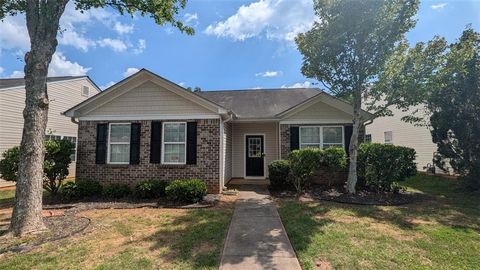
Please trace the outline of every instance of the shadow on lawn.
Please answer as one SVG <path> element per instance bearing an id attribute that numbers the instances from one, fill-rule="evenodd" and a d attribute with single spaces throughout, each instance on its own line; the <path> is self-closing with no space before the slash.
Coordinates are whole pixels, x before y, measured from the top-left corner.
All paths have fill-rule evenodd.
<path id="1" fill-rule="evenodd" d="M 191 263 L 195 268 L 213 268 L 218 267 L 224 239 L 227 232 L 233 210 L 233 203 L 222 203 L 222 206 L 211 209 L 196 209 L 188 210 L 188 214 L 172 217 L 173 220 L 166 227 L 161 224 L 156 232 L 149 236 L 138 240 L 139 243 L 146 241 L 154 243 L 150 251 L 155 251 L 166 252 L 162 255 L 169 260 Z"/>
<path id="2" fill-rule="evenodd" d="M 418 176 L 410 179 L 403 185 L 411 190 L 423 193 L 426 198 L 414 203 L 398 206 L 371 206 L 355 205 L 332 203 L 330 207 L 352 211 L 359 217 L 368 217 L 380 222 L 393 224 L 403 229 L 412 230 L 421 225 L 432 223 L 438 223 L 442 225 L 462 230 L 474 230 L 480 233 L 480 194 L 462 190 L 457 181 L 455 180 L 432 176 Z"/>

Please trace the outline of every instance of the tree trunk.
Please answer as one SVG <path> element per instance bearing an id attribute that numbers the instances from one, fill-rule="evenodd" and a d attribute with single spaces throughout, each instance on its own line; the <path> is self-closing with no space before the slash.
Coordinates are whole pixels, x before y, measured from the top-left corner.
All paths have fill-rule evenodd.
<path id="1" fill-rule="evenodd" d="M 24 124 L 20 148 L 21 149 L 15 199 L 10 227 L 10 231 L 16 236 L 44 231 L 46 228 L 43 222 L 42 215 L 44 144 L 49 102 L 48 98 L 46 80 L 48 72 L 48 68 L 57 45 L 56 37 L 59 26 L 59 21 L 68 0 L 58 1 L 59 0 L 39 1 L 26 1 L 26 17 L 31 46 L 30 52 L 25 54 L 25 81 L 26 95 L 25 108 L 23 112 Z"/>
<path id="2" fill-rule="evenodd" d="M 347 182 L 347 189 L 348 193 L 353 194 L 356 192 L 357 174 L 357 165 L 358 147 L 359 139 L 358 141 L 359 133 L 362 122 L 360 112 L 361 114 L 361 91 L 355 90 L 353 97 L 353 122 L 352 135 L 350 140 L 349 151 L 349 172 Z"/>

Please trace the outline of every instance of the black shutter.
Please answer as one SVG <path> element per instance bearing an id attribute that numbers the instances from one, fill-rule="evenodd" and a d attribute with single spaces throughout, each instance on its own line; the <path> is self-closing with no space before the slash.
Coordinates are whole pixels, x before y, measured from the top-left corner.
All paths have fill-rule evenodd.
<path id="1" fill-rule="evenodd" d="M 353 131 L 353 126 L 351 125 L 347 125 L 349 126 L 344 126 L 344 137 L 345 147 L 345 151 L 348 157 L 349 155 L 349 147 Z"/>
<path id="2" fill-rule="evenodd" d="M 299 149 L 299 127 L 290 127 L 290 151 L 291 151 Z"/>
<path id="3" fill-rule="evenodd" d="M 141 128 L 141 124 L 139 123 L 132 123 L 131 126 L 130 150 L 130 164 L 139 164 L 140 158 L 140 146 Z"/>
<path id="4" fill-rule="evenodd" d="M 160 163 L 161 161 L 161 154 L 162 132 L 162 123 L 158 121 L 152 121 L 151 126 L 151 132 L 150 153 L 150 163 Z"/>
<path id="5" fill-rule="evenodd" d="M 197 123 L 195 122 L 188 122 L 187 125 L 187 142 L 186 163 L 189 164 L 196 164 L 197 154 Z"/>
<path id="6" fill-rule="evenodd" d="M 104 123 L 106 124 L 97 124 L 97 128 L 96 147 L 96 164 L 106 164 L 107 144 L 108 128 L 108 124 Z"/>

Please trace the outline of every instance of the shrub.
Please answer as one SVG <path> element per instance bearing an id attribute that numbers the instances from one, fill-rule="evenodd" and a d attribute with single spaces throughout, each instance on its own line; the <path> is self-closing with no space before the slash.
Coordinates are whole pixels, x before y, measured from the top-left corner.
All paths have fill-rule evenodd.
<path id="1" fill-rule="evenodd" d="M 71 156 L 74 152 L 74 145 L 72 141 L 66 140 L 50 140 L 45 142 L 44 174 L 44 178 L 43 185 L 45 189 L 53 195 L 57 195 L 58 191 L 69 172 L 68 168 L 71 162 Z"/>
<path id="2" fill-rule="evenodd" d="M 80 181 L 76 182 L 80 193 L 82 197 L 87 197 L 98 196 L 102 195 L 103 187 L 100 183 L 101 182 L 91 180 L 88 180 L 84 181 Z"/>
<path id="3" fill-rule="evenodd" d="M 63 199 L 70 200 L 74 200 L 81 199 L 87 197 L 98 196 L 102 195 L 103 186 L 97 181 L 87 180 L 89 181 L 68 182 L 61 186 L 60 191 Z"/>
<path id="4" fill-rule="evenodd" d="M 167 185 L 167 182 L 158 180 L 148 180 L 140 183 L 136 185 L 135 190 L 135 196 L 139 198 L 149 199 L 152 198 L 157 198 L 165 196 L 165 189 Z"/>
<path id="5" fill-rule="evenodd" d="M 367 187 L 377 191 L 398 191 L 398 183 L 416 174 L 416 163 L 414 162 L 416 153 L 414 149 L 406 147 L 390 145 L 374 143 L 360 145 L 358 155 L 358 175 L 360 179 L 364 181 Z"/>
<path id="6" fill-rule="evenodd" d="M 17 179 L 18 165 L 20 158 L 20 147 L 19 149 L 18 145 L 7 150 L 3 153 L 2 154 L 3 159 L 1 160 L 0 161 L 0 175 L 2 179 L 9 181 L 16 181 Z"/>
<path id="7" fill-rule="evenodd" d="M 61 186 L 60 191 L 61 194 L 63 199 L 68 200 L 68 201 L 80 199 L 83 197 L 79 191 L 77 183 L 73 182 L 68 182 Z"/>
<path id="8" fill-rule="evenodd" d="M 290 162 L 287 160 L 276 160 L 271 163 L 268 167 L 269 173 L 270 187 L 275 190 L 282 190 L 294 188 L 293 187 L 289 174 L 290 174 Z"/>
<path id="9" fill-rule="evenodd" d="M 323 150 L 321 157 L 321 165 L 333 169 L 342 169 L 346 168 L 347 164 L 347 157 L 346 153 L 344 149 L 339 147 L 330 147 Z"/>
<path id="10" fill-rule="evenodd" d="M 166 187 L 165 192 L 168 198 L 171 200 L 179 202 L 193 203 L 201 201 L 207 193 L 207 187 L 205 183 L 201 180 L 197 179 L 192 179 L 188 180 L 174 180 Z"/>
<path id="11" fill-rule="evenodd" d="M 103 188 L 103 195 L 108 198 L 117 199 L 123 198 L 128 196 L 131 194 L 131 190 L 129 186 L 126 184 L 115 183 L 107 186 Z"/>
<path id="12" fill-rule="evenodd" d="M 296 190 L 298 195 L 300 194 L 308 182 L 307 182 L 311 177 L 319 166 L 322 159 L 322 150 L 315 148 L 307 148 L 305 149 L 292 151 L 289 156 L 290 165 L 292 176 L 292 183 Z"/>

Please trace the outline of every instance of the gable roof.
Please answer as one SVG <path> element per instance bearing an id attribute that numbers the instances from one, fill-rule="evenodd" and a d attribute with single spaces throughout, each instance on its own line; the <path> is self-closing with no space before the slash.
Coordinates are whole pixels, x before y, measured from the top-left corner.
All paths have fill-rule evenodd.
<path id="1" fill-rule="evenodd" d="M 321 93 L 321 90 L 316 88 L 282 88 L 278 89 L 258 89 L 236 90 L 205 91 L 197 93 L 200 95 L 234 112 L 237 117 L 242 118 L 274 118 L 278 114 Z"/>
<path id="2" fill-rule="evenodd" d="M 23 78 L 0 78 L 0 89 L 5 89 L 9 88 L 20 87 L 25 85 L 25 79 Z M 83 76 L 64 76 L 48 77 L 47 79 L 47 83 L 48 83 L 73 80 L 77 79 L 86 78 L 90 81 L 97 91 L 100 91 L 99 87 L 87 76 L 85 75 L 81 75 Z"/>
<path id="3" fill-rule="evenodd" d="M 150 71 L 143 68 L 141 70 L 117 83 L 98 94 L 89 98 L 66 111 L 63 114 L 70 117 L 79 117 L 78 111 L 89 106 L 95 106 L 94 108 L 89 110 L 90 111 L 102 105 L 107 103 L 111 100 L 131 90 L 137 86 L 131 87 L 130 83 L 134 83 L 136 79 L 140 79 L 142 83 L 146 81 L 150 81 L 159 85 L 161 85 L 166 89 L 180 96 L 198 104 L 216 113 L 222 114 L 226 114 L 230 112 L 229 110 L 214 102 L 192 92 Z M 95 102 L 99 103 L 101 104 L 95 104 Z"/>

